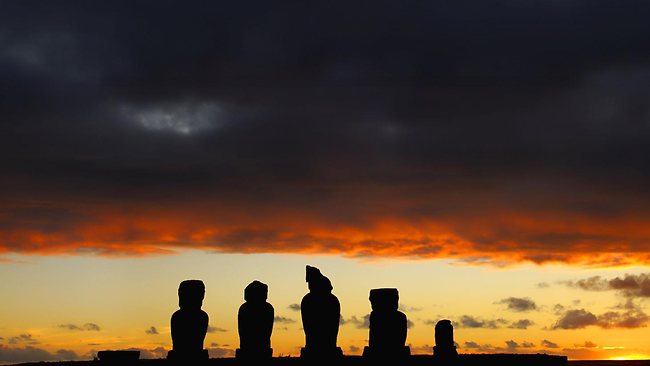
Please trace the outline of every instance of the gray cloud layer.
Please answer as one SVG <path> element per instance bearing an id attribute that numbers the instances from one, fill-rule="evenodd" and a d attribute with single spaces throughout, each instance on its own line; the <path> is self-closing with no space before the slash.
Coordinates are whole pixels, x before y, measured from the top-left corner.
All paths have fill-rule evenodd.
<path id="1" fill-rule="evenodd" d="M 0 345 L 0 363 L 7 363 L 37 362 L 44 361 L 74 361 L 82 359 L 74 351 L 62 349 L 55 351 L 57 352 L 52 353 L 42 349 L 30 346 L 13 348 L 4 345 Z"/>

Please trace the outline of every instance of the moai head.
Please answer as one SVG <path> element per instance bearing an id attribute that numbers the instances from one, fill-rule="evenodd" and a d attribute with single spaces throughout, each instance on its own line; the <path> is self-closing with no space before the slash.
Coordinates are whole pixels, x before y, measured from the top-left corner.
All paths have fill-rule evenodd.
<path id="1" fill-rule="evenodd" d="M 321 273 L 319 269 L 315 267 L 307 265 L 306 268 L 306 281 L 308 285 L 310 292 L 321 293 L 330 293 L 333 288 L 329 279 L 323 275 Z"/>
<path id="2" fill-rule="evenodd" d="M 182 309 L 199 309 L 201 308 L 205 293 L 205 288 L 204 283 L 200 280 L 185 280 L 180 283 L 178 290 L 179 302 L 179 307 Z"/>
<path id="3" fill-rule="evenodd" d="M 372 289 L 370 292 L 369 299 L 373 310 L 382 311 L 397 311 L 398 309 L 399 296 L 397 288 L 380 288 L 378 289 Z"/>
<path id="4" fill-rule="evenodd" d="M 451 321 L 446 319 L 444 319 L 437 322 L 435 328 L 435 340 L 436 346 L 443 348 L 448 347 L 454 347 L 453 332 L 453 327 Z"/>
<path id="5" fill-rule="evenodd" d="M 261 302 L 266 302 L 268 294 L 268 286 L 265 284 L 257 280 L 256 280 L 247 285 L 244 291 L 244 297 L 245 301 L 258 303 Z"/>

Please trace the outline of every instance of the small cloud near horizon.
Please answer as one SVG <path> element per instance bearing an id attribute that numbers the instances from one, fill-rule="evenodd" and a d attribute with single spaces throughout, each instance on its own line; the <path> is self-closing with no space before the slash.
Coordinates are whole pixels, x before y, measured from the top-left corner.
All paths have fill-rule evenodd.
<path id="1" fill-rule="evenodd" d="M 296 320 L 289 318 L 281 316 L 275 316 L 274 319 L 274 323 L 280 323 L 289 324 L 296 323 Z"/>
<path id="2" fill-rule="evenodd" d="M 538 308 L 535 302 L 531 299 L 526 297 L 527 298 L 507 297 L 495 303 L 498 304 L 502 304 L 506 305 L 508 310 L 511 310 L 517 312 L 525 312 L 535 310 L 539 309 Z"/>
<path id="3" fill-rule="evenodd" d="M 228 332 L 228 330 L 223 328 L 211 326 L 208 326 L 207 331 L 207 333 L 225 332 Z"/>
<path id="4" fill-rule="evenodd" d="M 615 328 L 623 328 L 629 329 L 645 327 L 650 322 L 650 318 L 644 311 L 637 307 L 621 311 L 610 311 L 597 315 L 583 308 L 579 309 L 574 309 L 568 310 L 560 315 L 559 319 L 550 328 L 551 330 L 566 329 L 582 329 L 591 326 L 597 326 L 604 329 Z"/>
<path id="5" fill-rule="evenodd" d="M 73 331 L 99 331 L 101 330 L 100 326 L 94 323 L 86 323 L 80 326 L 73 324 L 61 324 L 57 326 L 60 328 L 67 329 Z"/>

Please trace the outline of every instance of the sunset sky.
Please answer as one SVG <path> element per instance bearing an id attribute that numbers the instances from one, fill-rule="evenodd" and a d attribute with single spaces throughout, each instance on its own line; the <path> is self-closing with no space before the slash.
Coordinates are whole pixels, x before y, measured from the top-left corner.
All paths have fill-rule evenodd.
<path id="1" fill-rule="evenodd" d="M 407 341 L 413 354 L 432 354 L 435 321 L 451 319 L 460 353 L 550 353 L 577 359 L 650 358 L 650 55 L 650 2 L 613 0 L 383 1 L 67 1 L 0 0 L 0 364 L 34 361 L 91 359 L 101 349 L 139 349 L 143 358 L 165 357 L 171 346 L 169 318 L 178 307 L 177 288 L 183 279 L 202 279 L 207 287 L 203 308 L 211 318 L 205 345 L 212 357 L 232 357 L 239 344 L 236 319 L 245 286 L 256 279 L 266 283 L 276 316 L 271 342 L 275 355 L 298 355 L 304 341 L 298 303 L 307 292 L 305 265 L 317 266 L 330 279 L 343 310 L 338 342 L 345 354 L 359 354 L 367 343 L 370 288 L 398 287 L 401 309 L 410 320 Z"/>

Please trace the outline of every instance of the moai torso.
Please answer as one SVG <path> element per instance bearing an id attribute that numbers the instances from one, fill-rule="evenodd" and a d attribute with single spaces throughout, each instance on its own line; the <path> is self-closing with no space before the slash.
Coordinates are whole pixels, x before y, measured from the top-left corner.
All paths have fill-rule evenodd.
<path id="1" fill-rule="evenodd" d="M 254 281 L 246 287 L 244 294 L 245 302 L 240 306 L 238 314 L 238 327 L 240 342 L 240 349 L 245 352 L 261 355 L 269 351 L 271 346 L 270 339 L 273 330 L 274 314 L 274 308 L 270 303 L 266 302 L 268 290 L 268 286 L 258 281 Z"/>
<path id="2" fill-rule="evenodd" d="M 387 288 L 381 289 L 374 289 L 370 291 L 370 299 L 372 306 L 372 310 L 369 321 L 370 328 L 369 333 L 369 347 L 374 350 L 380 352 L 396 352 L 401 353 L 405 345 L 407 334 L 407 318 L 405 314 L 398 310 L 398 293 L 397 289 Z"/>
<path id="3" fill-rule="evenodd" d="M 202 303 L 204 297 L 205 289 L 203 282 L 199 280 L 186 280 L 180 284 L 178 292 L 180 309 L 172 314 L 171 321 L 172 348 L 176 353 L 189 354 L 199 353 L 203 351 L 203 344 L 207 331 L 209 320 L 208 314 L 201 309 Z"/>
<path id="4" fill-rule="evenodd" d="M 304 296 L 301 302 L 301 314 L 307 349 L 333 349 L 337 347 L 337 339 L 339 327 L 340 315 L 340 303 L 337 297 L 331 293 L 332 287 L 329 279 L 321 274 L 319 270 L 314 267 L 307 266 L 307 280 L 310 292 Z"/>
<path id="5" fill-rule="evenodd" d="M 438 363 L 444 366 L 453 364 L 458 355 L 453 337 L 453 326 L 450 320 L 444 319 L 437 322 L 435 328 L 435 345 L 433 349 L 434 358 L 436 358 Z"/>

